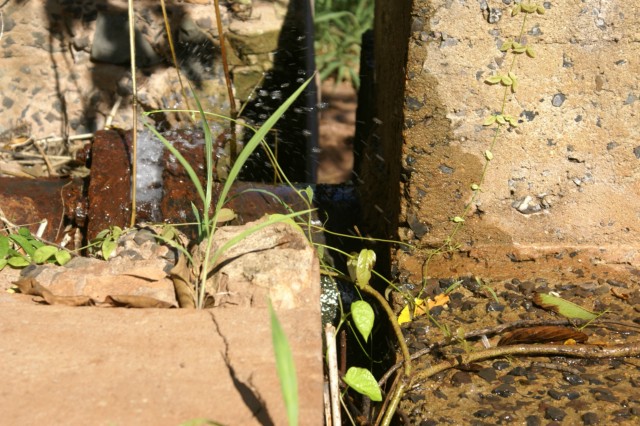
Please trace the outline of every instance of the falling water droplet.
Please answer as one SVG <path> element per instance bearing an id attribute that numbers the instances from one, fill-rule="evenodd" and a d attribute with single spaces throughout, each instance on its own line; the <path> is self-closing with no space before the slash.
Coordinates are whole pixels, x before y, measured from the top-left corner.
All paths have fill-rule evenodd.
<path id="1" fill-rule="evenodd" d="M 282 99 L 282 92 L 278 90 L 276 90 L 271 92 L 271 99 L 275 100 L 279 100 Z"/>

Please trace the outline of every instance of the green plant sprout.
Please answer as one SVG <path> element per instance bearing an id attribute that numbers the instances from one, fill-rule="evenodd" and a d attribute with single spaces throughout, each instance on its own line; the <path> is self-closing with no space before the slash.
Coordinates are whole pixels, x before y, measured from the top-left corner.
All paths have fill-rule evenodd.
<path id="1" fill-rule="evenodd" d="M 71 258 L 70 252 L 57 246 L 45 243 L 32 235 L 28 228 L 22 227 L 15 233 L 10 233 L 6 235 L 0 235 L 0 272 L 7 265 L 14 268 L 22 268 L 34 264 L 40 264 L 51 263 L 59 265 L 65 265 Z"/>
<path id="2" fill-rule="evenodd" d="M 198 260 L 190 258 L 192 265 L 199 267 L 198 273 L 198 279 L 195 285 L 196 307 L 204 308 L 206 300 L 206 282 L 210 272 L 222 254 L 234 245 L 251 234 L 272 224 L 290 220 L 295 217 L 301 216 L 311 213 L 312 209 L 305 210 L 284 215 L 271 215 L 268 220 L 245 231 L 230 240 L 212 254 L 213 237 L 217 226 L 224 216 L 228 216 L 231 212 L 224 206 L 230 201 L 229 194 L 231 187 L 236 180 L 244 164 L 254 150 L 260 145 L 265 146 L 263 142 L 265 136 L 295 100 L 304 90 L 311 80 L 311 78 L 304 83 L 292 94 L 254 134 L 239 154 L 231 169 L 220 193 L 217 203 L 213 207 L 213 174 L 214 164 L 213 159 L 214 139 L 207 121 L 205 113 L 197 97 L 195 98 L 200 116 L 205 142 L 205 166 L 206 172 L 205 187 L 201 184 L 198 175 L 193 167 L 172 144 L 149 123 L 145 121 L 145 126 L 152 132 L 175 157 L 187 173 L 199 196 L 203 206 L 202 215 L 193 202 L 192 206 L 198 225 L 199 239 L 206 242 L 204 252 Z M 313 195 L 304 190 L 307 199 Z M 146 116 L 154 112 L 147 112 Z"/>
<path id="3" fill-rule="evenodd" d="M 540 15 L 545 13 L 544 7 L 537 3 L 518 3 L 512 9 L 511 16 L 516 16 L 520 14 L 523 16 L 519 34 L 517 38 L 508 40 L 501 45 L 500 49 L 505 55 L 510 53 L 512 58 L 504 72 L 495 74 L 485 79 L 485 84 L 503 87 L 499 112 L 493 113 L 485 118 L 482 124 L 487 127 L 493 126 L 494 131 L 488 147 L 483 153 L 484 162 L 481 173 L 477 182 L 472 182 L 469 187 L 472 192 L 471 200 L 466 204 L 462 213 L 451 217 L 450 220 L 454 227 L 439 247 L 428 251 L 422 267 L 423 287 L 425 286 L 428 275 L 428 267 L 434 257 L 447 253 L 457 252 L 460 248 L 460 244 L 454 241 L 455 237 L 465 223 L 465 219 L 470 213 L 476 201 L 480 194 L 487 175 L 489 165 L 494 158 L 493 151 L 500 135 L 506 127 L 518 127 L 518 121 L 516 117 L 506 112 L 510 94 L 515 94 L 519 86 L 519 79 L 516 73 L 517 59 L 523 54 L 531 59 L 536 57 L 535 50 L 524 42 L 525 28 L 528 16 L 534 13 Z"/>
<path id="4" fill-rule="evenodd" d="M 350 276 L 358 290 L 374 298 L 378 304 L 383 310 L 389 319 L 397 341 L 400 347 L 404 363 L 402 376 L 390 393 L 389 402 L 382 416 L 381 425 L 389 425 L 404 391 L 409 384 L 412 370 L 412 365 L 409 352 L 395 314 L 384 297 L 369 284 L 372 274 L 376 259 L 375 251 L 364 249 L 357 254 L 352 254 L 347 263 Z M 379 387 L 374 377 L 368 370 L 357 367 L 351 367 L 343 379 L 350 387 L 376 401 L 382 401 Z M 367 341 L 374 322 L 373 310 L 366 301 L 359 301 L 351 311 L 356 327 Z"/>
<path id="5" fill-rule="evenodd" d="M 269 300 L 269 309 L 271 321 L 272 339 L 276 361 L 276 366 L 286 407 L 288 421 L 290 426 L 297 426 L 299 414 L 298 388 L 295 367 L 291 350 L 285 333 Z"/>

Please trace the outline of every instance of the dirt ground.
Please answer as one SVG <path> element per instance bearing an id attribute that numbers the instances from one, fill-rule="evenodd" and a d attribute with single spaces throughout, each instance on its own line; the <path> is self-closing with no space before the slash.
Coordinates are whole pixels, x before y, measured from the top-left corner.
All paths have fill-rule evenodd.
<path id="1" fill-rule="evenodd" d="M 452 287 L 447 306 L 432 309 L 429 319 L 425 314 L 405 325 L 403 330 L 412 354 L 423 354 L 415 359 L 416 377 L 404 397 L 399 409 L 408 424 L 431 425 L 491 425 L 500 424 L 553 425 L 638 424 L 640 417 L 640 340 L 639 314 L 640 292 L 631 281 L 577 280 L 555 284 L 544 279 L 519 280 L 485 283 L 466 276 L 456 288 L 453 280 L 431 280 L 422 296 L 436 297 Z M 549 343 L 547 337 L 561 345 L 568 340 L 561 333 L 579 333 L 574 336 L 579 343 L 572 348 L 591 357 L 526 355 L 518 356 L 504 354 L 470 362 L 463 361 L 466 355 L 495 350 L 498 342 L 517 330 L 527 341 L 514 340 L 505 344 L 534 348 L 540 345 L 522 345 L 522 343 Z M 553 293 L 590 311 L 604 314 L 583 329 L 584 322 L 570 321 L 539 306 L 535 295 Z M 622 347 L 633 349 L 636 357 L 596 358 L 597 352 Z M 449 368 L 427 377 L 424 372 L 441 362 L 450 363 Z M 489 349 L 482 344 L 482 336 L 486 336 Z"/>

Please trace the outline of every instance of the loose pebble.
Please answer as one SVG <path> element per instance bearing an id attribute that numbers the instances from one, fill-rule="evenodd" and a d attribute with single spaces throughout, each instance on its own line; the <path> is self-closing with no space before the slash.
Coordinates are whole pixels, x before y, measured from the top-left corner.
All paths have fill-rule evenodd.
<path id="1" fill-rule="evenodd" d="M 499 371 L 505 370 L 507 368 L 511 365 L 509 362 L 505 361 L 495 361 L 492 365 L 494 369 L 498 370 Z"/>
<path id="2" fill-rule="evenodd" d="M 526 426 L 540 426 L 542 423 L 540 417 L 535 415 L 531 415 L 526 418 Z"/>
<path id="3" fill-rule="evenodd" d="M 451 381 L 452 385 L 458 387 L 462 386 L 463 384 L 467 384 L 472 383 L 472 379 L 469 373 L 462 371 L 458 371 L 452 376 Z"/>
<path id="4" fill-rule="evenodd" d="M 566 412 L 563 410 L 559 408 L 551 406 L 550 406 L 546 408 L 545 413 L 545 418 L 552 420 L 558 421 L 562 421 L 566 416 Z"/>
<path id="5" fill-rule="evenodd" d="M 580 385 L 584 383 L 584 380 L 578 375 L 570 373 L 565 372 L 563 375 L 565 381 L 572 385 Z"/>
<path id="6" fill-rule="evenodd" d="M 585 426 L 597 425 L 599 422 L 597 414 L 593 412 L 587 412 L 582 415 L 581 418 L 582 421 Z"/>
<path id="7" fill-rule="evenodd" d="M 507 384 L 502 384 L 495 388 L 492 392 L 497 395 L 504 398 L 508 397 L 512 395 L 516 392 L 516 388 L 514 386 Z"/>
<path id="8" fill-rule="evenodd" d="M 494 415 L 494 411 L 487 409 L 482 409 L 473 413 L 473 416 L 476 417 L 484 419 L 485 418 L 490 417 Z"/>
<path id="9" fill-rule="evenodd" d="M 493 368 L 488 367 L 482 369 L 477 372 L 478 377 L 479 376 L 486 381 L 490 383 L 496 380 L 497 376 L 496 370 Z"/>
<path id="10" fill-rule="evenodd" d="M 589 391 L 593 394 L 595 399 L 598 401 L 614 402 L 618 402 L 618 398 L 617 398 L 612 394 L 610 390 L 603 388 L 596 388 L 594 389 L 590 389 Z"/>

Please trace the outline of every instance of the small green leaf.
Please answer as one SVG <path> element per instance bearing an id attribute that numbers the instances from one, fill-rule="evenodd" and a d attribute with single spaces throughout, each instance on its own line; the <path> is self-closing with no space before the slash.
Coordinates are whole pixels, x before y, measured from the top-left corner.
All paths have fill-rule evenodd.
<path id="1" fill-rule="evenodd" d="M 109 234 L 111 235 L 111 239 L 115 241 L 116 241 L 119 239 L 123 232 L 123 229 L 118 226 L 113 226 L 109 228 L 111 229 L 110 230 Z"/>
<path id="2" fill-rule="evenodd" d="M 100 240 L 105 238 L 105 236 L 111 231 L 108 229 L 104 229 L 98 233 L 94 239 L 95 240 Z"/>
<path id="3" fill-rule="evenodd" d="M 512 127 L 517 127 L 518 125 L 518 121 L 516 117 L 510 116 L 505 116 L 505 118 Z"/>
<path id="4" fill-rule="evenodd" d="M 484 154 L 486 159 L 489 161 L 491 161 L 493 159 L 493 155 L 491 151 L 490 150 L 486 150 Z"/>
<path id="5" fill-rule="evenodd" d="M 536 56 L 536 54 L 533 48 L 529 47 L 527 47 L 526 50 L 526 54 L 531 58 L 535 58 Z"/>
<path id="6" fill-rule="evenodd" d="M 514 53 L 516 53 L 520 54 L 525 52 L 527 48 L 524 46 L 521 47 L 512 49 Z"/>
<path id="7" fill-rule="evenodd" d="M 113 239 L 109 238 L 103 241 L 101 247 L 102 256 L 104 260 L 108 260 L 112 255 L 117 247 L 117 244 Z"/>
<path id="8" fill-rule="evenodd" d="M 71 255 L 68 251 L 64 250 L 58 250 L 54 255 L 56 260 L 57 261 L 55 262 L 61 266 L 63 266 L 71 260 Z"/>
<path id="9" fill-rule="evenodd" d="M 313 190 L 311 186 L 307 186 L 303 191 L 305 194 L 309 203 L 313 203 L 313 198 L 314 194 Z"/>
<path id="10" fill-rule="evenodd" d="M 13 267 L 18 268 L 24 267 L 30 265 L 30 263 L 28 259 L 22 256 L 11 256 L 7 261 L 8 264 Z"/>
<path id="11" fill-rule="evenodd" d="M 512 9 L 511 16 L 516 16 L 521 10 L 521 4 L 518 4 Z"/>
<path id="12" fill-rule="evenodd" d="M 9 238 L 19 245 L 27 254 L 28 256 L 32 256 L 35 251 L 35 247 L 32 245 L 31 241 L 19 232 L 18 234 L 9 234 Z M 22 230 L 27 228 L 21 228 Z M 30 234 L 29 235 L 31 238 Z"/>
<path id="13" fill-rule="evenodd" d="M 505 52 L 509 50 L 513 45 L 513 41 L 507 41 L 503 43 L 500 48 L 500 51 Z"/>
<path id="14" fill-rule="evenodd" d="M 513 42 L 512 47 L 515 49 L 519 49 L 523 47 L 523 45 L 521 43 L 517 42 Z"/>
<path id="15" fill-rule="evenodd" d="M 491 115 L 484 120 L 483 125 L 485 126 L 489 126 L 495 123 L 496 121 L 496 117 L 495 115 Z"/>
<path id="16" fill-rule="evenodd" d="M 24 237 L 29 239 L 33 239 L 33 237 L 30 232 L 28 228 L 24 227 L 22 227 L 18 230 L 18 234 Z"/>
<path id="17" fill-rule="evenodd" d="M 471 186 L 470 186 L 473 191 L 476 191 L 480 189 L 480 186 L 479 185 L 474 183 L 475 184 L 471 184 Z"/>
<path id="18" fill-rule="evenodd" d="M 373 401 L 377 402 L 382 401 L 382 397 L 380 389 L 375 378 L 369 370 L 358 367 L 350 367 L 343 379 L 345 383 L 359 393 L 369 397 Z"/>
<path id="19" fill-rule="evenodd" d="M 8 236 L 0 235 L 0 259 L 5 258 L 7 255 L 9 251 L 9 240 Z"/>
<path id="20" fill-rule="evenodd" d="M 503 125 L 507 124 L 506 120 L 502 114 L 500 114 L 496 116 L 496 120 L 499 124 Z"/>
<path id="21" fill-rule="evenodd" d="M 495 75 L 490 77 L 489 77 L 484 81 L 488 84 L 496 84 L 501 82 L 502 78 L 503 77 L 499 75 Z"/>
<path id="22" fill-rule="evenodd" d="M 53 246 L 49 246 L 45 245 L 36 249 L 32 257 L 33 261 L 38 264 L 44 263 L 55 254 L 59 250 Z"/>
<path id="23" fill-rule="evenodd" d="M 588 321 L 592 320 L 598 317 L 598 315 L 583 308 L 582 307 L 564 299 L 548 294 L 540 293 L 536 293 L 533 298 L 533 302 L 545 309 L 551 310 L 566 318 L 575 319 L 580 319 Z"/>
<path id="24" fill-rule="evenodd" d="M 217 223 L 223 223 L 228 222 L 235 219 L 236 218 L 236 214 L 235 213 L 232 209 L 227 208 L 223 208 L 219 210 L 217 217 Z"/>
<path id="25" fill-rule="evenodd" d="M 521 7 L 524 12 L 528 13 L 532 13 L 536 11 L 537 7 L 537 5 L 535 4 L 521 4 Z"/>
<path id="26" fill-rule="evenodd" d="M 456 216 L 450 219 L 450 220 L 455 223 L 464 223 L 465 221 L 462 217 L 458 216 Z"/>
<path id="27" fill-rule="evenodd" d="M 516 75 L 511 71 L 509 71 L 507 75 L 508 75 L 508 77 L 512 80 L 516 80 Z"/>
<path id="28" fill-rule="evenodd" d="M 517 79 L 513 79 L 513 84 L 512 82 L 511 89 L 512 93 L 515 93 L 519 85 L 519 81 Z"/>
<path id="29" fill-rule="evenodd" d="M 7 264 L 7 259 L 3 258 L 0 258 L 0 271 L 2 271 Z"/>
<path id="30" fill-rule="evenodd" d="M 365 301 L 360 300 L 352 303 L 351 306 L 351 312 L 356 328 L 367 342 L 374 324 L 375 316 L 374 312 L 370 304 Z"/>
<path id="31" fill-rule="evenodd" d="M 162 228 L 162 232 L 160 236 L 165 240 L 171 240 L 176 237 L 176 231 L 174 227 L 170 225 L 167 225 Z"/>
<path id="32" fill-rule="evenodd" d="M 374 251 L 367 249 L 362 249 L 358 257 L 356 273 L 357 278 L 357 282 L 361 285 L 368 285 L 371 277 L 371 270 L 372 270 L 376 260 L 376 255 Z"/>
<path id="33" fill-rule="evenodd" d="M 371 275 L 371 271 L 376 260 L 375 252 L 364 248 L 359 254 L 351 253 L 351 258 L 346 262 L 351 279 L 361 286 L 367 285 L 369 283 Z"/>
<path id="34" fill-rule="evenodd" d="M 513 83 L 512 79 L 508 76 L 502 76 L 501 81 L 501 83 L 505 86 L 509 86 Z"/>
<path id="35" fill-rule="evenodd" d="M 543 5 L 538 5 L 536 8 L 536 10 L 537 14 L 542 15 L 546 14 L 545 13 L 545 9 Z"/>

